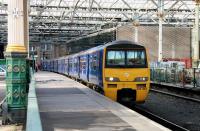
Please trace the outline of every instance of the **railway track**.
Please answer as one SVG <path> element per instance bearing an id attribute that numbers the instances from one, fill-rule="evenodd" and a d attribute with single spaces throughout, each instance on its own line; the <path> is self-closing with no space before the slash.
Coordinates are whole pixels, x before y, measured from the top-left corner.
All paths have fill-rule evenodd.
<path id="1" fill-rule="evenodd" d="M 144 106 L 138 105 L 134 106 L 136 107 L 132 107 L 130 108 L 137 112 L 155 121 L 172 130 L 181 131 L 187 131 L 191 130 L 191 128 L 187 128 L 181 124 L 180 123 L 176 123 L 172 122 L 167 117 L 163 117 L 162 115 L 158 113 L 160 115 L 157 115 L 157 113 L 153 111 L 154 112 L 153 114 L 151 109 L 149 112 L 149 109 Z M 155 93 L 161 94 L 167 96 L 174 97 L 174 99 L 175 101 L 178 97 L 178 99 L 192 102 L 199 104 L 200 103 L 200 99 L 193 98 L 181 95 L 179 95 L 177 94 L 164 91 L 162 91 L 154 89 L 150 89 L 150 92 Z"/>
<path id="2" fill-rule="evenodd" d="M 137 112 L 155 121 L 172 130 L 181 131 L 189 131 L 190 129 L 185 128 L 175 123 L 168 120 L 167 119 L 160 116 L 155 113 L 153 113 L 149 111 L 145 108 L 139 105 L 137 105 L 133 107 L 130 108 Z M 185 100 L 190 101 L 197 103 L 200 103 L 200 99 L 193 98 L 177 94 L 164 91 L 162 91 L 154 89 L 150 89 L 151 92 L 158 93 L 163 95 L 170 96 Z"/>
<path id="3" fill-rule="evenodd" d="M 195 102 L 200 103 L 200 99 L 193 98 L 181 95 L 178 95 L 174 93 L 171 93 L 167 92 L 154 89 L 150 89 L 150 91 L 163 94 L 166 95 L 172 96 L 186 100 L 192 101 Z"/>
<path id="4" fill-rule="evenodd" d="M 164 126 L 172 130 L 181 131 L 189 131 L 189 130 L 176 124 L 165 119 L 161 117 L 146 110 L 136 105 L 137 106 L 130 108 L 137 112 L 151 119 L 152 120 L 157 122 L 158 123 L 159 123 Z"/>
<path id="5" fill-rule="evenodd" d="M 199 99 L 200 101 L 200 88 L 186 88 L 188 87 L 183 88 L 178 86 L 173 85 L 175 86 L 165 84 L 151 83 L 151 89 L 153 89 L 166 92 L 173 93 L 178 95 L 187 97 L 197 99 L 197 100 Z"/>

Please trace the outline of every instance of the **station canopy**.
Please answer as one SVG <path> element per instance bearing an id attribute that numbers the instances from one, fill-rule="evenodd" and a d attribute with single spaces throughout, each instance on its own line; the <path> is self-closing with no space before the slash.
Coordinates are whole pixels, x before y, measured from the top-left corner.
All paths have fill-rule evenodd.
<path id="1" fill-rule="evenodd" d="M 108 29 L 117 27 L 129 24 L 138 23 L 141 25 L 158 25 L 159 17 L 158 18 L 159 11 L 162 7 L 164 9 L 163 20 L 163 25 L 174 26 L 193 26 L 195 18 L 195 2 L 192 0 L 164 0 L 163 4 L 159 4 L 159 0 L 29 0 L 29 19 L 30 41 L 31 43 L 38 42 L 45 39 L 46 43 L 48 41 L 60 43 L 64 43 L 75 38 L 83 37 L 94 33 L 103 31 Z M 7 0 L 0 0 L 0 43 L 7 43 Z"/>

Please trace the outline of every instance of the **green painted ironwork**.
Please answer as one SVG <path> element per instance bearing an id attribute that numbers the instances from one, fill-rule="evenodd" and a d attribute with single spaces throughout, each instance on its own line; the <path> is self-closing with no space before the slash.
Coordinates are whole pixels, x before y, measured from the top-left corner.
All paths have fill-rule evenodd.
<path id="1" fill-rule="evenodd" d="M 13 108 L 22 109 L 26 109 L 27 103 L 27 95 L 29 78 L 28 74 L 29 70 L 27 70 L 29 66 L 28 63 L 25 58 L 26 56 L 26 54 L 15 53 L 13 54 L 9 53 L 11 54 L 6 54 L 6 90 L 7 90 L 6 94 L 9 94 L 7 98 L 7 104 L 9 109 Z"/>
<path id="2" fill-rule="evenodd" d="M 0 59 L 0 65 L 5 65 L 6 64 L 6 60 L 4 59 Z"/>
<path id="3" fill-rule="evenodd" d="M 5 70 L 6 64 L 6 60 L 4 59 L 0 59 L 0 67 L 4 68 Z"/>

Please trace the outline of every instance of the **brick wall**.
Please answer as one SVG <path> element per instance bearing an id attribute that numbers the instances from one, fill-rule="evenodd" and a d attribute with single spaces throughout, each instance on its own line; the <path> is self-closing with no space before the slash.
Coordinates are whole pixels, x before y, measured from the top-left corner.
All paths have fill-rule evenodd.
<path id="1" fill-rule="evenodd" d="M 185 58 L 190 58 L 191 56 L 191 28 L 185 27 L 180 27 L 182 28 L 176 27 L 163 27 L 163 58 L 180 58 L 178 59 Z M 151 61 L 157 61 L 158 57 L 158 34 L 159 36 L 158 29 L 159 29 L 158 26 L 139 26 L 138 29 L 138 41 L 140 44 L 145 46 L 149 51 Z M 130 40 L 134 41 L 135 37 L 135 31 L 133 26 L 125 26 L 118 28 L 116 32 L 116 39 L 119 40 Z"/>

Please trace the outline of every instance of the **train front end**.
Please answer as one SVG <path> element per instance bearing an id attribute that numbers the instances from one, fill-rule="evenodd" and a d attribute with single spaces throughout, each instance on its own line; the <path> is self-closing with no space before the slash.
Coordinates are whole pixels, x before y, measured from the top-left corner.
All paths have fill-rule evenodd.
<path id="1" fill-rule="evenodd" d="M 105 67 L 103 72 L 104 76 L 104 94 L 108 97 L 115 101 L 117 101 L 121 103 L 128 103 L 132 102 L 137 103 L 141 103 L 145 102 L 145 100 L 148 94 L 150 85 L 150 70 L 148 64 L 148 59 L 146 51 L 146 49 L 142 46 L 134 44 L 126 43 L 122 43 L 120 44 L 116 44 L 108 46 L 104 51 L 104 67 Z"/>

